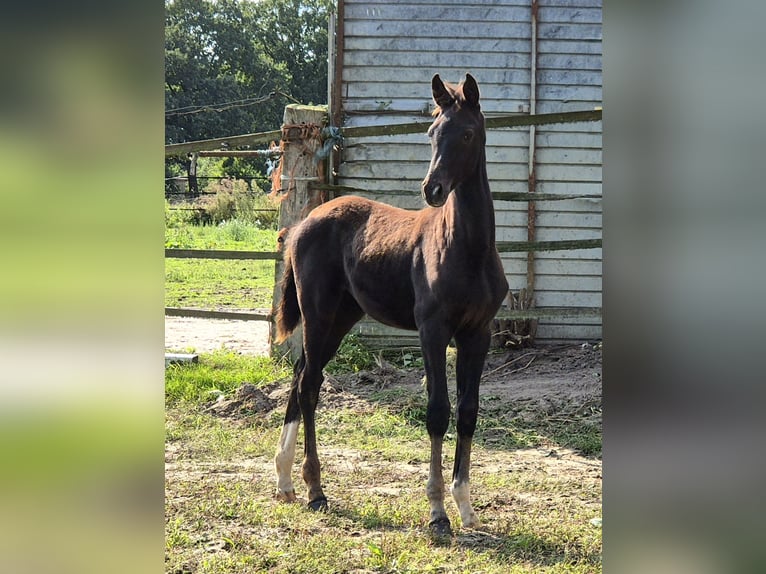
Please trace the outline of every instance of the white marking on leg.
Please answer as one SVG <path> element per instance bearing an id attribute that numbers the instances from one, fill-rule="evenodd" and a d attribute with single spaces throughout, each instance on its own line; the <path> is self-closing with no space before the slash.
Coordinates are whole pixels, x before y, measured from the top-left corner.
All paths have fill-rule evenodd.
<path id="1" fill-rule="evenodd" d="M 299 421 L 294 421 L 284 425 L 282 429 L 275 458 L 275 465 L 277 476 L 277 498 L 284 501 L 291 502 L 296 500 L 294 488 L 291 476 L 292 467 L 294 463 Z"/>
<path id="2" fill-rule="evenodd" d="M 470 491 L 469 482 L 464 482 L 459 484 L 455 480 L 451 487 L 452 495 L 458 507 L 462 523 L 464 527 L 475 528 L 481 524 L 478 517 L 472 507 L 470 499 Z"/>

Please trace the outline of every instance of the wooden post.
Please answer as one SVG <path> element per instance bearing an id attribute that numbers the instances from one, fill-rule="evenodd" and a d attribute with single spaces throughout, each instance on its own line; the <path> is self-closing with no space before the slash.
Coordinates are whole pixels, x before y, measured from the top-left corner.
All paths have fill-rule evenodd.
<path id="1" fill-rule="evenodd" d="M 188 154 L 188 188 L 189 194 L 193 197 L 197 197 L 199 192 L 198 188 L 197 175 L 197 155 L 194 151 Z"/>
<path id="2" fill-rule="evenodd" d="M 283 150 L 280 181 L 281 197 L 279 216 L 280 238 L 289 235 L 289 228 L 300 222 L 315 207 L 323 202 L 326 192 L 310 189 L 311 182 L 324 183 L 325 166 L 315 162 L 315 154 L 321 147 L 320 131 L 326 120 L 327 110 L 326 106 L 310 106 L 291 104 L 285 107 L 282 130 L 282 146 Z M 278 356 L 288 355 L 294 363 L 300 356 L 302 345 L 302 331 L 300 327 L 281 345 L 275 345 L 275 323 L 272 319 L 271 338 L 273 355 Z M 275 286 L 272 313 L 274 318 L 282 295 L 280 286 L 284 268 L 284 260 L 278 260 L 276 266 Z"/>

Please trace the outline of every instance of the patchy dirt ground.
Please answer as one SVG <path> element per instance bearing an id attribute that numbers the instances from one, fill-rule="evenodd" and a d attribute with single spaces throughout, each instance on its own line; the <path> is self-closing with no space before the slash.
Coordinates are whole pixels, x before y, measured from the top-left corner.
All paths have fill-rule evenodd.
<path id="1" fill-rule="evenodd" d="M 600 402 L 601 390 L 601 345 L 586 345 L 574 345 L 528 349 L 489 356 L 482 379 L 482 396 L 499 396 L 499 401 L 525 405 L 543 412 L 551 412 L 567 406 L 571 407 Z M 255 356 L 265 356 L 269 354 L 268 323 L 260 321 L 244 321 L 165 317 L 165 350 L 193 349 L 197 352 L 210 352 L 223 348 Z M 384 363 L 379 370 L 344 376 L 328 377 L 323 388 L 324 401 L 342 402 L 359 396 L 359 390 L 376 390 L 393 385 L 416 388 L 422 383 L 417 372 L 394 369 Z M 353 394 L 343 391 L 348 386 L 358 387 Z M 277 396 L 275 400 L 286 398 Z"/>
<path id="2" fill-rule="evenodd" d="M 269 335 L 269 324 L 265 321 L 249 321 L 171 317 L 165 317 L 165 351 L 178 351 L 191 350 L 202 353 L 215 351 L 223 348 L 255 356 L 268 356 L 270 351 L 268 339 Z"/>
<path id="3" fill-rule="evenodd" d="M 474 504 L 484 524 L 481 530 L 457 529 L 453 547 L 443 551 L 432 549 L 420 539 L 427 513 L 409 509 L 423 503 L 423 485 L 428 473 L 427 448 L 403 457 L 385 456 L 336 441 L 320 442 L 321 461 L 333 509 L 327 517 L 317 518 L 280 507 L 273 499 L 273 452 L 289 389 L 285 381 L 258 387 L 246 382 L 233 394 L 222 396 L 201 408 L 222 423 L 207 441 L 253 432 L 264 448 L 255 455 L 244 455 L 245 446 L 237 443 L 208 450 L 195 442 L 170 438 L 165 446 L 168 549 L 166 554 L 167 572 L 228 571 L 231 560 L 245 560 L 260 564 L 254 571 L 310 571 L 300 556 L 300 549 L 315 542 L 318 549 L 341 541 L 348 549 L 335 571 L 361 572 L 398 571 L 396 561 L 375 568 L 376 550 L 401 538 L 402 549 L 391 555 L 404 558 L 415 547 L 431 569 L 438 560 L 455 566 L 450 571 L 505 572 L 511 564 L 527 564 L 529 573 L 557 565 L 573 572 L 600 572 L 601 459 L 600 455 L 601 399 L 601 345 L 574 345 L 523 349 L 489 356 L 483 376 L 478 434 L 482 444 L 473 450 Z M 414 419 L 422 418 L 425 392 L 421 370 L 401 370 L 383 360 L 375 370 L 326 376 L 320 397 L 319 410 L 355 412 L 362 418 L 384 405 L 399 414 L 415 409 Z M 251 323 L 224 326 L 218 321 L 194 322 L 192 334 L 177 333 L 184 325 L 166 323 L 166 348 L 179 349 L 167 341 L 193 341 L 197 351 L 227 348 L 245 353 L 252 352 Z M 513 428 L 537 429 L 543 440 L 524 447 L 508 441 Z M 596 446 L 587 456 L 568 435 L 592 435 L 597 428 Z M 279 541 L 282 558 L 264 560 L 275 540 Z M 451 452 L 445 451 L 445 475 L 449 475 Z M 491 558 L 491 567 L 473 562 L 483 556 Z M 229 338 L 219 338 L 221 328 L 233 329 Z M 448 375 L 454 376 L 454 361 L 448 360 Z M 404 518 L 396 518 L 397 506 L 403 508 Z M 450 384 L 451 401 L 454 407 L 454 384 Z M 299 501 L 304 489 L 298 477 Z M 455 512 L 450 500 L 447 512 Z"/>

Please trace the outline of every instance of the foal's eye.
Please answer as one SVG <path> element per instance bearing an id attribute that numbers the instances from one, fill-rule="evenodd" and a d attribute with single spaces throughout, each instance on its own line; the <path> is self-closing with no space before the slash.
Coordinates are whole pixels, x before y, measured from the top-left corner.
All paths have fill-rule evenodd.
<path id="1" fill-rule="evenodd" d="M 471 141 L 473 137 L 474 134 L 472 130 L 466 130 L 463 134 L 462 138 L 463 142 L 467 143 Z"/>

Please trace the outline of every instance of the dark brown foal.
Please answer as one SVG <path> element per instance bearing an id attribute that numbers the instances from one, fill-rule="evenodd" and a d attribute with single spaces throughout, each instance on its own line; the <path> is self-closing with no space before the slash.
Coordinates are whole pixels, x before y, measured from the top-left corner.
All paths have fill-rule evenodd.
<path id="1" fill-rule="evenodd" d="M 490 341 L 489 325 L 509 288 L 495 244 L 495 218 L 486 170 L 484 117 L 480 110 L 478 85 L 470 74 L 458 85 L 445 84 L 436 74 L 432 81 L 433 98 L 438 107 L 436 117 L 428 132 L 432 148 L 430 167 L 422 185 L 422 195 L 429 206 L 415 213 L 351 195 L 336 199 L 315 208 L 304 221 L 290 231 L 286 244 L 282 301 L 277 312 L 278 340 L 282 340 L 303 321 L 303 352 L 295 367 L 284 424 L 275 459 L 278 480 L 277 495 L 281 500 L 296 500 L 291 474 L 299 422 L 303 417 L 305 438 L 302 474 L 308 488 L 308 505 L 315 510 L 327 507 L 321 484 L 314 418 L 324 367 L 334 355 L 344 336 L 365 313 L 386 325 L 418 331 L 424 359 L 428 397 L 426 426 L 431 440 L 431 460 L 427 489 L 431 531 L 440 538 L 452 534 L 444 505 L 444 482 L 442 474 L 442 443 L 450 418 L 446 371 L 446 348 L 453 338 L 457 348 L 457 442 L 451 489 L 464 526 L 475 527 L 479 522 L 470 502 L 469 483 L 471 445 L 477 419 L 480 378 Z"/>

